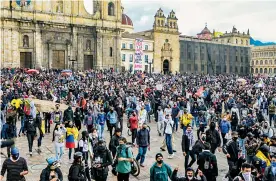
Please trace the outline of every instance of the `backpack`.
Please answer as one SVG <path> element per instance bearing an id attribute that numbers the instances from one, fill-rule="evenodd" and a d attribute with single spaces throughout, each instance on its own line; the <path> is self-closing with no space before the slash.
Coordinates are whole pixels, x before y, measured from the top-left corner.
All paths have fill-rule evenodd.
<path id="1" fill-rule="evenodd" d="M 71 165 L 70 170 L 69 168 L 68 181 L 75 181 L 71 179 L 73 178 L 72 177 L 73 169 L 79 165 Z M 81 171 L 77 174 L 80 175 Z"/>
<path id="2" fill-rule="evenodd" d="M 25 100 L 24 103 L 24 105 L 23 110 L 26 115 L 31 115 L 31 108 L 30 101 L 29 100 Z"/>
<path id="3" fill-rule="evenodd" d="M 211 157 L 213 155 L 211 155 L 207 157 L 206 157 L 204 161 L 204 167 L 203 167 L 206 172 L 212 172 L 213 166 L 211 161 L 212 161 Z"/>

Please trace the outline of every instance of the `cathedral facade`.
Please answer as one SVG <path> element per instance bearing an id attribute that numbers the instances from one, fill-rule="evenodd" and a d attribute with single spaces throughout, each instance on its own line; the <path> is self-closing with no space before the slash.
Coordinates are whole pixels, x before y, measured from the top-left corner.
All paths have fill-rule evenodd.
<path id="1" fill-rule="evenodd" d="M 67 68 L 82 69 L 92 69 L 113 68 L 120 71 L 121 63 L 121 34 L 123 30 L 121 29 L 122 13 L 121 1 L 116 0 L 102 1 L 93 0 L 93 14 L 89 14 L 86 10 L 84 6 L 83 0 L 50 0 L 46 1 L 24 0 L 11 1 L 5 0 L 1 2 L 1 13 L 0 30 L 1 43 L 0 51 L 1 67 L 47 68 L 52 68 L 63 69 Z"/>

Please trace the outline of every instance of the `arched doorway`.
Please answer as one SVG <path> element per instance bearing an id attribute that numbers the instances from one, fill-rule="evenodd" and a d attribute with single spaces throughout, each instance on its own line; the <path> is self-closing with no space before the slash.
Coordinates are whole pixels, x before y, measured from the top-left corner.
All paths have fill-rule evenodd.
<path id="1" fill-rule="evenodd" d="M 169 61 L 167 59 L 163 61 L 163 72 L 164 74 L 168 74 L 169 72 Z"/>

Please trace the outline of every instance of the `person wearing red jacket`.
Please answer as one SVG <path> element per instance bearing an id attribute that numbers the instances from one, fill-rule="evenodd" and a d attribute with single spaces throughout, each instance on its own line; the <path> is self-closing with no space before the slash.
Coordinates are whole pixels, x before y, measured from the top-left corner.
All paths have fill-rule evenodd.
<path id="1" fill-rule="evenodd" d="M 137 134 L 138 124 L 138 118 L 135 112 L 134 111 L 129 119 L 130 127 L 132 134 L 132 144 L 134 144 Z"/>

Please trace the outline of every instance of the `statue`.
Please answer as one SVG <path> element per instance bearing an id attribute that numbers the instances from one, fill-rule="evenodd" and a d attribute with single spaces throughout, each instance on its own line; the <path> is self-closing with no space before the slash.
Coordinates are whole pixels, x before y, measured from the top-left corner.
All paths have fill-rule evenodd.
<path id="1" fill-rule="evenodd" d="M 23 40 L 23 47 L 29 47 L 29 37 L 26 35 L 24 35 Z"/>
<path id="2" fill-rule="evenodd" d="M 91 49 L 91 40 L 87 40 L 86 43 L 86 50 L 90 51 Z"/>

